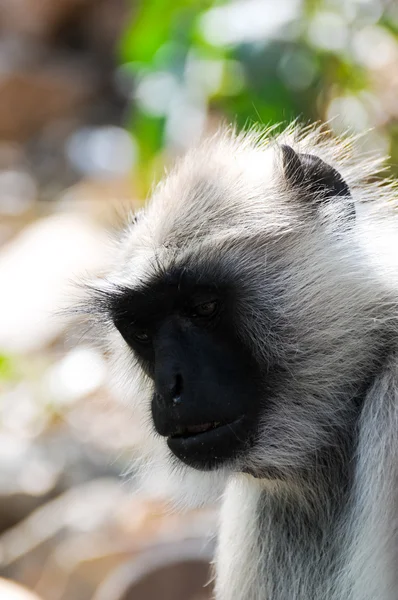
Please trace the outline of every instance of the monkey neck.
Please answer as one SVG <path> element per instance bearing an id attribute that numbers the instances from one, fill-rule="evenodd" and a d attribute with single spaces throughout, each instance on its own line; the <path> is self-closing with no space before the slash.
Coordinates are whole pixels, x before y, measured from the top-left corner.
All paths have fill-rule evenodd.
<path id="1" fill-rule="evenodd" d="M 348 461 L 347 457 L 338 456 L 339 468 L 329 469 L 330 457 L 324 459 L 318 473 L 307 473 L 299 480 L 287 482 L 266 481 L 248 476 L 239 476 L 230 484 L 223 512 L 224 521 L 220 537 L 220 558 L 223 554 L 222 546 L 234 547 L 234 569 L 227 568 L 228 573 L 222 573 L 222 563 L 219 570 L 219 580 L 223 578 L 228 590 L 219 593 L 220 600 L 322 600 L 335 599 L 330 590 L 334 586 L 335 573 L 341 560 L 343 542 L 341 532 L 348 503 L 349 477 L 347 469 Z M 230 531 L 231 521 L 243 518 L 239 533 L 234 525 Z M 235 580 L 232 589 L 226 580 L 232 576 Z"/>
<path id="2" fill-rule="evenodd" d="M 396 600 L 395 573 L 397 535 L 394 514 L 394 492 L 398 473 L 395 447 L 398 428 L 398 415 L 395 386 L 392 381 L 390 397 L 381 399 L 381 391 L 368 394 L 356 430 L 355 439 L 328 451 L 317 466 L 300 479 L 288 482 L 273 482 L 255 478 L 249 475 L 238 475 L 228 486 L 222 512 L 217 564 L 217 600 Z M 384 381 L 384 394 L 388 384 Z"/>

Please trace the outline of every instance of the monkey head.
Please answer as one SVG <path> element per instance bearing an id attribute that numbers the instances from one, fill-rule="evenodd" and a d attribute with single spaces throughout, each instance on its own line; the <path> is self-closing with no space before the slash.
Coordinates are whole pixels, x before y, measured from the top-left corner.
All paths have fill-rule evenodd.
<path id="1" fill-rule="evenodd" d="M 147 206 L 122 235 L 110 273 L 91 290 L 90 311 L 95 321 L 103 323 L 114 367 L 128 402 L 133 401 L 132 380 L 139 377 L 152 433 L 171 460 L 197 470 L 248 472 L 258 477 L 273 478 L 287 477 L 306 467 L 353 424 L 357 408 L 356 399 L 374 359 L 373 299 L 361 265 L 359 244 L 355 237 L 355 208 L 349 185 L 352 169 L 343 146 L 325 140 L 313 131 L 303 135 L 291 130 L 274 139 L 252 133 L 239 136 L 225 131 L 190 152 L 156 189 Z"/>

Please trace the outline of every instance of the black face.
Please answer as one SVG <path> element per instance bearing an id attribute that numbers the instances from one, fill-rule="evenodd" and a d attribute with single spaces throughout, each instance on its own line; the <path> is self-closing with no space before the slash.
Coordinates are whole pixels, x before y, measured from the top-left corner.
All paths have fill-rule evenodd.
<path id="1" fill-rule="evenodd" d="M 189 466 L 204 470 L 214 468 L 237 457 L 250 447 L 256 435 L 255 425 L 260 407 L 260 373 L 256 363 L 238 336 L 235 328 L 234 301 L 233 290 L 208 283 L 198 285 L 194 278 L 180 273 L 176 273 L 137 290 L 124 289 L 114 300 L 111 307 L 111 314 L 116 327 L 134 352 L 142 368 L 153 381 L 152 415 L 156 431 L 167 438 L 167 444 L 174 455 Z"/>

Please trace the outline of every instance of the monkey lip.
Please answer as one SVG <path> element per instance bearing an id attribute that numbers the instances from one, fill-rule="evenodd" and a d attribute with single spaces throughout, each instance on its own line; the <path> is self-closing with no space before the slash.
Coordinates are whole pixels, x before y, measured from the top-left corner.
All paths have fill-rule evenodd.
<path id="1" fill-rule="evenodd" d="M 176 457 L 186 464 L 200 470 L 204 470 L 213 469 L 219 464 L 234 457 L 241 447 L 246 443 L 244 431 L 245 421 L 245 417 L 241 416 L 233 421 L 227 422 L 210 422 L 195 426 L 185 427 L 177 432 L 167 437 L 167 445 Z"/>
<path id="2" fill-rule="evenodd" d="M 179 427 L 176 432 L 169 436 L 170 439 L 187 438 L 213 430 L 223 425 L 221 422 L 210 422 L 202 424 L 189 426 Z"/>

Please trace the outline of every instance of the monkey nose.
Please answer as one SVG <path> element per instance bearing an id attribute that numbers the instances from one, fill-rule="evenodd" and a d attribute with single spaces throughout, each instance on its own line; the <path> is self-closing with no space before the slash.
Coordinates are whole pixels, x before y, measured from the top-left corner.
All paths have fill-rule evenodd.
<path id="1" fill-rule="evenodd" d="M 171 377 L 171 381 L 163 382 L 163 385 L 160 385 L 158 389 L 158 396 L 160 396 L 161 400 L 165 405 L 170 404 L 175 407 L 181 404 L 182 402 L 183 380 L 181 375 L 178 373 Z"/>

